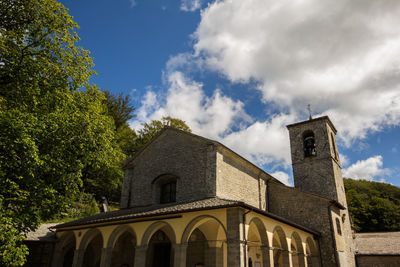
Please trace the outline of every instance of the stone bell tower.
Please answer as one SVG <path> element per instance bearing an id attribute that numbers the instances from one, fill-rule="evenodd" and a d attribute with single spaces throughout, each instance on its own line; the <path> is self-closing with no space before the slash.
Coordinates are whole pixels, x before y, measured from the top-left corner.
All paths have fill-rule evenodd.
<path id="1" fill-rule="evenodd" d="M 289 131 L 294 181 L 296 188 L 332 199 L 338 202 L 345 207 L 347 207 L 340 162 L 336 142 L 336 133 L 337 131 L 328 116 L 324 116 L 314 119 L 310 118 L 309 120 L 289 125 L 287 127 Z"/>

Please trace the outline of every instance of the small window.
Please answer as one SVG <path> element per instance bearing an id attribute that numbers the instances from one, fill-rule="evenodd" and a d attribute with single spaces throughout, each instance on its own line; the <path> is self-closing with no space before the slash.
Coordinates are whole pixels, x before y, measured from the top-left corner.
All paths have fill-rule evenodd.
<path id="1" fill-rule="evenodd" d="M 303 133 L 303 141 L 304 157 L 309 157 L 316 156 L 316 149 L 314 133 L 311 131 L 307 131 Z"/>
<path id="2" fill-rule="evenodd" d="M 175 202 L 176 200 L 176 183 L 175 181 L 173 182 L 166 183 L 161 185 L 160 191 L 161 195 L 160 196 L 160 203 L 168 203 Z"/>
<path id="3" fill-rule="evenodd" d="M 337 233 L 340 235 L 342 235 L 341 224 L 339 218 L 337 218 L 335 219 L 336 223 Z"/>

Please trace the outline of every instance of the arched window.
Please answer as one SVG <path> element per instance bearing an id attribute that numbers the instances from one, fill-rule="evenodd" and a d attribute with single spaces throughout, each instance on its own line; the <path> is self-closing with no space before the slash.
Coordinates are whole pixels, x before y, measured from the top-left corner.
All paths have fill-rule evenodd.
<path id="1" fill-rule="evenodd" d="M 336 218 L 335 221 L 336 221 L 337 233 L 340 235 L 342 235 L 341 224 L 339 218 Z"/>
<path id="2" fill-rule="evenodd" d="M 304 157 L 309 157 L 318 155 L 316 153 L 315 137 L 313 132 L 309 130 L 303 133 L 303 141 Z"/>
<path id="3" fill-rule="evenodd" d="M 332 132 L 331 134 L 331 138 L 332 146 L 334 154 L 334 158 L 337 160 L 338 158 L 336 148 L 335 138 Z"/>
<path id="4" fill-rule="evenodd" d="M 160 203 L 167 203 L 176 202 L 176 181 L 172 181 L 167 183 L 161 184 L 160 191 Z"/>
<path id="5" fill-rule="evenodd" d="M 163 204 L 176 202 L 176 194 L 177 184 L 178 178 L 175 176 L 171 174 L 163 174 L 154 179 L 152 183 L 153 185 L 153 190 L 154 202 L 157 203 Z"/>

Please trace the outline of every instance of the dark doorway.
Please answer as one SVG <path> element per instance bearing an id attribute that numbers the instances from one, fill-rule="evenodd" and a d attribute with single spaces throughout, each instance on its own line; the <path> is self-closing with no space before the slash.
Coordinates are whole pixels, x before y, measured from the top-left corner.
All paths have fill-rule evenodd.
<path id="1" fill-rule="evenodd" d="M 154 258 L 153 267 L 170 267 L 170 259 L 171 247 L 170 243 L 157 243 L 159 244 L 154 244 Z"/>
<path id="2" fill-rule="evenodd" d="M 173 266 L 173 261 L 171 257 L 172 251 L 171 246 L 171 242 L 167 235 L 161 230 L 159 230 L 153 234 L 152 238 L 151 238 L 148 246 L 147 253 L 146 267 L 169 267 Z"/>

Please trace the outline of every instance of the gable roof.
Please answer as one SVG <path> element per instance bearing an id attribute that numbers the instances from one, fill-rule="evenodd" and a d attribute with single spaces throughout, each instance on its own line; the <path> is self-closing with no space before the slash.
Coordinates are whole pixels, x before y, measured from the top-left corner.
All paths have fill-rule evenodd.
<path id="1" fill-rule="evenodd" d="M 214 145 L 222 149 L 219 150 L 224 154 L 227 151 L 232 154 L 237 158 L 240 159 L 270 178 L 279 183 L 281 182 L 266 172 L 262 169 L 240 155 L 226 146 L 219 142 L 214 140 L 210 139 L 188 132 L 169 126 L 164 126 L 164 128 L 158 133 L 144 146 L 136 152 L 134 156 L 127 160 L 122 169 L 127 169 L 133 161 L 137 158 L 153 143 L 158 139 L 167 131 L 174 131 L 180 134 L 186 135 L 195 138 L 208 144 Z"/>
<path id="2" fill-rule="evenodd" d="M 271 218 L 310 233 L 316 236 L 320 236 L 320 233 L 316 231 L 274 214 L 251 206 L 241 201 L 222 199 L 217 197 L 213 197 L 200 200 L 183 203 L 175 203 L 171 205 L 160 204 L 155 206 L 145 207 L 128 208 L 109 212 L 101 213 L 73 221 L 56 225 L 56 226 L 51 227 L 61 231 L 64 228 L 74 228 L 72 229 L 91 228 L 93 224 L 114 225 L 116 221 L 124 221 L 121 223 L 127 223 L 137 221 L 137 219 L 144 219 L 150 217 L 166 215 L 179 215 L 180 213 L 214 209 L 234 207 L 241 207 L 252 211 Z M 161 219 L 167 219 L 171 217 L 162 217 Z M 147 220 L 156 220 L 154 218 Z M 172 217 L 173 218 L 179 218 L 177 217 Z"/>

